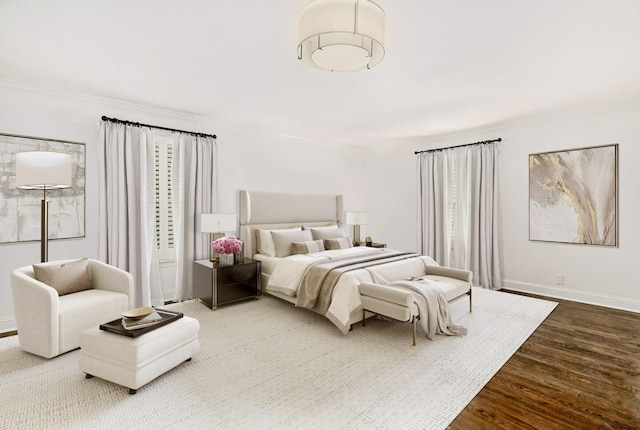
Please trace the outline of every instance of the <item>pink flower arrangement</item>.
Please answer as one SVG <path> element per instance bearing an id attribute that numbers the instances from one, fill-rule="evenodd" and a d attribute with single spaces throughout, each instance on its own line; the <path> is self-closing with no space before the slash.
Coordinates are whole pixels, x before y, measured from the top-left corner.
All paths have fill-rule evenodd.
<path id="1" fill-rule="evenodd" d="M 211 249 L 213 253 L 222 254 L 232 254 L 240 252 L 242 246 L 242 242 L 234 236 L 227 236 L 214 240 L 211 244 Z"/>

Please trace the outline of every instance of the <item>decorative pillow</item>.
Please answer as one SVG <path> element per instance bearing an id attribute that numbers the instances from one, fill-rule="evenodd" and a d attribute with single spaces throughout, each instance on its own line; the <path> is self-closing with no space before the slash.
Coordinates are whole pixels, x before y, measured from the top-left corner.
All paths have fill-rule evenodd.
<path id="1" fill-rule="evenodd" d="M 339 228 L 337 224 L 329 224 L 331 225 L 321 226 L 311 226 L 303 225 L 303 229 L 305 230 L 309 230 L 314 229 L 321 230 L 334 229 Z"/>
<path id="2" fill-rule="evenodd" d="M 272 257 L 276 256 L 275 247 L 271 233 L 273 231 L 279 232 L 290 231 L 300 231 L 303 229 L 300 227 L 294 227 L 287 229 L 266 230 L 260 229 L 258 230 L 256 247 L 257 253 L 267 256 Z"/>
<path id="3" fill-rule="evenodd" d="M 351 248 L 353 245 L 350 238 L 346 238 L 342 237 L 344 238 L 326 239 L 324 241 L 325 249 L 329 250 L 342 249 Z"/>
<path id="4" fill-rule="evenodd" d="M 291 242 L 291 252 L 293 255 L 298 254 L 306 254 L 316 252 L 324 251 L 324 246 L 322 240 L 314 240 L 316 241 L 298 242 Z"/>
<path id="5" fill-rule="evenodd" d="M 310 230 L 312 234 L 314 240 L 319 240 L 329 239 L 342 238 L 347 237 L 341 228 L 336 227 L 326 228 L 319 227 L 321 228 L 311 227 Z"/>
<path id="6" fill-rule="evenodd" d="M 275 248 L 275 257 L 285 257 L 291 255 L 292 251 L 292 242 L 301 242 L 312 241 L 312 237 L 310 232 L 305 230 L 301 230 L 297 231 L 272 231 L 271 233 Z"/>
<path id="7" fill-rule="evenodd" d="M 33 267 L 36 279 L 48 285 L 56 290 L 60 296 L 85 290 L 92 289 L 92 284 L 89 274 L 87 257 L 83 259 L 62 263 L 50 263 L 34 264 Z"/>

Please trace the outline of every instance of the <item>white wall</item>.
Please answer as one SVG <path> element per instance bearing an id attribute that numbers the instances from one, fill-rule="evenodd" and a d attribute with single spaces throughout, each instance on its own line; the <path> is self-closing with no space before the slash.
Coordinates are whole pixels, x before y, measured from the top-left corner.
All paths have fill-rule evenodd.
<path id="1" fill-rule="evenodd" d="M 500 159 L 504 242 L 505 287 L 592 303 L 640 311 L 640 292 L 633 271 L 640 251 L 640 196 L 638 192 L 637 167 L 640 163 L 640 106 L 552 119 L 540 120 L 525 124 L 428 139 L 413 139 L 394 142 L 386 149 L 367 147 L 360 149 L 330 145 L 321 145 L 287 139 L 247 127 L 214 124 L 192 115 L 113 102 L 13 84 L 2 81 L 0 85 L 0 132 L 5 133 L 83 142 L 87 144 L 86 212 L 86 238 L 50 241 L 50 259 L 97 257 L 98 237 L 97 227 L 98 199 L 96 144 L 97 125 L 102 115 L 177 128 L 218 134 L 220 211 L 238 211 L 238 191 L 242 189 L 291 192 L 340 193 L 345 197 L 345 210 L 363 210 L 368 212 L 368 224 L 362 228 L 361 237 L 369 235 L 395 249 L 415 251 L 417 247 L 417 172 L 415 150 L 443 147 L 498 137 L 502 138 Z M 620 247 L 611 248 L 532 242 L 528 241 L 528 153 L 597 145 L 619 143 L 619 216 Z M 9 282 L 11 269 L 39 261 L 39 242 L 0 244 L 0 332 L 15 329 Z M 566 281 L 561 287 L 554 284 L 556 273 L 563 273 Z"/>
<path id="2" fill-rule="evenodd" d="M 370 213 L 369 230 L 375 239 L 400 249 L 415 250 L 417 245 L 417 168 L 415 150 L 444 147 L 501 137 L 499 162 L 502 212 L 505 287 L 535 293 L 640 312 L 640 289 L 635 271 L 640 253 L 640 196 L 638 179 L 640 162 L 640 106 L 636 105 L 606 111 L 583 113 L 579 115 L 540 119 L 523 124 L 430 139 L 397 142 L 395 147 L 368 153 L 366 165 L 368 209 Z M 619 244 L 618 248 L 565 244 L 534 242 L 528 240 L 528 155 L 532 153 L 599 145 L 619 143 Z M 555 285 L 555 274 L 564 274 L 564 285 Z"/>
<path id="3" fill-rule="evenodd" d="M 102 115 L 168 127 L 210 133 L 218 135 L 220 212 L 237 212 L 239 205 L 239 190 L 246 189 L 285 192 L 310 192 L 322 194 L 344 194 L 345 209 L 365 206 L 364 181 L 364 157 L 360 150 L 288 140 L 246 127 L 227 127 L 207 122 L 196 116 L 73 95 L 0 81 L 0 132 L 4 133 L 66 140 L 86 143 L 87 170 L 86 185 L 86 238 L 49 241 L 49 260 L 86 257 L 97 258 L 98 248 L 98 195 L 96 146 L 97 126 Z M 39 262 L 40 256 L 39 242 L 0 244 L 0 332 L 14 330 L 15 324 L 10 288 L 10 272 L 15 268 Z"/>

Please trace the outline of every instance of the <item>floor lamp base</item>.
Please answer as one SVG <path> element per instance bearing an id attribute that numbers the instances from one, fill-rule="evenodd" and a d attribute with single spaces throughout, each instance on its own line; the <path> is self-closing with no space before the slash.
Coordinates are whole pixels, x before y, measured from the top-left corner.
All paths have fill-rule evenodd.
<path id="1" fill-rule="evenodd" d="M 48 262 L 48 202 L 45 198 L 41 202 L 41 262 Z"/>

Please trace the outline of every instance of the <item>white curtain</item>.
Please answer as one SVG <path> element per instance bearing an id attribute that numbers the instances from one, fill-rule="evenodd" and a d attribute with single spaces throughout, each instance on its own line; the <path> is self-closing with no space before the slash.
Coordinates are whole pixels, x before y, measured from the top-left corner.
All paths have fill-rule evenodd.
<path id="1" fill-rule="evenodd" d="M 498 149 L 496 144 L 487 144 L 466 146 L 422 153 L 418 155 L 419 187 L 419 251 L 434 258 L 441 265 L 468 269 L 474 273 L 473 285 L 496 289 L 502 288 L 502 264 L 499 227 L 499 210 L 497 168 Z"/>
<path id="2" fill-rule="evenodd" d="M 217 158 L 217 148 L 215 139 L 206 137 L 198 137 L 175 132 L 173 140 L 172 185 L 174 232 L 174 244 L 176 255 L 176 286 L 174 300 L 180 301 L 192 298 L 192 269 L 194 260 L 208 258 L 210 254 L 209 235 L 200 231 L 200 214 L 205 213 L 211 213 L 217 210 L 213 203 L 217 201 L 217 186 L 215 182 L 215 177 Z"/>
<path id="3" fill-rule="evenodd" d="M 154 222 L 155 200 L 154 141 L 151 129 L 144 127 L 135 127 L 122 124 L 102 121 L 99 125 L 98 152 L 99 170 L 99 260 L 127 271 L 134 277 L 136 307 L 153 305 L 158 306 L 164 303 L 160 286 L 160 278 L 159 265 L 155 240 L 155 226 Z"/>

